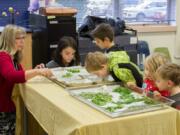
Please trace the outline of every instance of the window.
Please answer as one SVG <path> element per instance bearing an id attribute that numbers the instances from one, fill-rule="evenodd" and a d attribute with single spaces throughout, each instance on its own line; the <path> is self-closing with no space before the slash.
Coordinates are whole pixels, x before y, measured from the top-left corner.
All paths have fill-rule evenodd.
<path id="1" fill-rule="evenodd" d="M 156 1 L 146 1 L 144 2 L 139 4 L 132 7 L 128 7 L 123 9 L 123 18 L 126 20 L 130 21 L 132 20 L 140 22 L 147 21 L 155 21 L 159 20 L 164 21 L 166 18 L 167 2 L 163 1 L 162 2 Z"/>
<path id="2" fill-rule="evenodd" d="M 175 0 L 56 0 L 56 2 L 62 4 L 63 6 L 67 6 L 74 7 L 78 9 L 77 19 L 77 23 L 79 26 L 82 22 L 85 16 L 90 15 L 104 17 L 112 17 L 114 18 L 119 17 L 123 19 L 128 23 L 147 24 L 162 24 L 167 23 L 165 24 L 175 23 L 175 13 L 176 9 L 175 5 Z"/>
<path id="3" fill-rule="evenodd" d="M 127 7 L 123 8 L 122 12 L 123 12 L 122 18 L 124 18 L 127 22 L 132 23 L 132 22 L 137 23 L 171 23 L 175 21 L 175 15 L 173 18 L 171 15 L 172 13 L 173 11 L 175 14 L 175 7 L 174 5 L 172 9 L 169 8 L 172 1 L 169 3 L 168 4 L 168 0 L 145 0 L 147 1 L 143 1 L 138 4 L 135 5 L 131 7 Z M 171 19 L 169 17 L 171 16 Z"/>

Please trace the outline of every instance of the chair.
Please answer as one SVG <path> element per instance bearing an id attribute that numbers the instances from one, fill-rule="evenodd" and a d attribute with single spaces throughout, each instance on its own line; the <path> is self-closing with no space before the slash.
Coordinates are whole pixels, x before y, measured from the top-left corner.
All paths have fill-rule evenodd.
<path id="1" fill-rule="evenodd" d="M 154 52 L 162 53 L 163 54 L 168 58 L 170 59 L 168 60 L 171 60 L 171 56 L 169 51 L 167 47 L 158 47 L 154 49 Z"/>
<path id="2" fill-rule="evenodd" d="M 141 71 L 142 70 L 143 72 L 144 68 L 144 63 L 145 57 L 147 57 L 150 53 L 149 46 L 147 42 L 145 41 L 138 41 L 137 48 L 137 63 Z"/>

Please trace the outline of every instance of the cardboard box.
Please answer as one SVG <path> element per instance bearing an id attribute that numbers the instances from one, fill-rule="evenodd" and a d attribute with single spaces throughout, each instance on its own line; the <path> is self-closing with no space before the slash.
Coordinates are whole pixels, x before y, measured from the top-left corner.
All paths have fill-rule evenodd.
<path id="1" fill-rule="evenodd" d="M 69 7 L 43 7 L 39 9 L 39 13 L 45 15 L 49 15 L 64 16 L 75 16 L 73 15 L 77 14 L 77 9 Z"/>

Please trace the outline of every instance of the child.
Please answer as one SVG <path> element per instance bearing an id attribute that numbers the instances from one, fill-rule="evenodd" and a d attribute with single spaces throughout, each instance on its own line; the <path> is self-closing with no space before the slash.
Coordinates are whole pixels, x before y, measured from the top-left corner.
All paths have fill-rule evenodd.
<path id="1" fill-rule="evenodd" d="M 123 49 L 121 48 L 116 45 L 115 46 L 114 39 L 114 32 L 112 28 L 109 24 L 102 23 L 100 24 L 93 30 L 91 34 L 95 41 L 97 46 L 102 49 L 107 49 L 106 52 L 108 53 L 112 51 L 119 51 Z"/>
<path id="2" fill-rule="evenodd" d="M 159 91 L 159 90 L 155 83 L 156 78 L 155 75 L 156 71 L 160 66 L 170 62 L 170 60 L 165 57 L 166 56 L 160 53 L 155 53 L 149 56 L 145 59 L 144 68 L 145 66 L 144 73 L 144 82 L 146 86 L 145 89 L 147 94 L 147 92 L 155 92 L 154 94 L 158 95 L 158 91 L 161 95 L 166 97 L 169 96 L 169 92 L 167 90 Z"/>
<path id="3" fill-rule="evenodd" d="M 65 67 L 74 66 L 79 64 L 79 58 L 77 50 L 77 46 L 75 41 L 74 38 L 70 37 L 65 36 L 67 37 L 62 37 L 59 42 L 58 45 L 57 49 L 55 51 L 55 55 L 54 59 L 47 63 L 46 66 L 46 67 L 50 68 L 61 67 Z"/>
<path id="4" fill-rule="evenodd" d="M 164 91 L 162 90 L 167 89 L 170 93 L 170 94 L 169 98 L 175 101 L 176 102 L 172 104 L 172 108 L 173 107 L 179 110 L 180 110 L 180 66 L 176 64 L 172 64 L 168 63 L 170 64 L 166 64 L 159 67 L 156 72 L 157 77 L 156 78 L 156 82 L 157 86 L 159 89 L 159 91 Z"/>
<path id="5" fill-rule="evenodd" d="M 141 88 L 139 88 L 135 86 L 128 86 L 132 89 L 140 93 L 146 92 L 147 96 L 154 95 L 152 96 L 157 96 L 161 94 L 161 95 L 166 97 L 169 96 L 169 92 L 167 90 L 161 91 L 160 92 L 155 83 L 156 78 L 155 75 L 156 71 L 160 66 L 165 64 L 169 62 L 169 59 L 166 58 L 165 55 L 164 55 L 160 53 L 154 53 L 150 55 L 145 59 L 144 68 L 145 66 L 144 73 L 144 90 Z"/>
<path id="6" fill-rule="evenodd" d="M 130 60 L 126 52 L 124 51 L 117 51 L 113 52 L 110 52 L 107 57 L 104 53 L 98 52 L 88 53 L 88 54 L 85 60 L 85 68 L 86 68 L 88 72 L 95 74 L 100 77 L 105 77 L 111 74 L 115 81 L 119 81 L 123 83 L 128 85 L 133 83 L 140 87 L 142 86 L 142 76 L 138 68 L 134 63 L 130 62 Z"/>
<path id="7" fill-rule="evenodd" d="M 115 44 L 114 39 L 114 31 L 112 27 L 111 26 L 111 25 L 104 23 L 99 24 L 92 32 L 91 35 L 93 37 L 95 42 L 98 47 L 102 49 L 106 49 L 106 53 L 117 51 L 123 51 L 124 49 L 124 47 L 122 46 L 117 45 L 119 44 Z M 130 58 L 131 61 L 135 63 L 137 63 L 137 59 L 133 57 L 135 57 L 137 55 L 136 51 L 132 50 L 126 50 L 126 52 Z"/>

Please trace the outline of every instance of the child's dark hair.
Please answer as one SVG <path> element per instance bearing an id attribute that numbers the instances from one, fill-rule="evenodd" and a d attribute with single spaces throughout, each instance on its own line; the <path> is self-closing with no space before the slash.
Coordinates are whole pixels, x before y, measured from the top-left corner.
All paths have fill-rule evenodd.
<path id="1" fill-rule="evenodd" d="M 176 64 L 170 63 L 163 65 L 158 68 L 156 72 L 158 76 L 159 75 L 163 80 L 171 80 L 176 86 L 180 85 L 180 66 Z"/>
<path id="2" fill-rule="evenodd" d="M 73 48 L 75 51 L 75 59 L 73 60 L 72 61 L 69 65 L 69 66 L 73 66 L 74 64 L 77 65 L 80 63 L 79 58 L 79 56 L 77 48 L 77 44 L 74 38 L 69 36 L 65 36 L 61 38 L 60 37 L 60 41 L 59 39 L 57 50 L 56 48 L 55 53 L 54 61 L 58 63 L 59 65 L 63 67 L 64 66 L 63 61 L 63 59 L 60 53 L 66 48 L 69 47 Z"/>
<path id="3" fill-rule="evenodd" d="M 98 38 L 102 40 L 103 42 L 105 38 L 105 37 L 110 38 L 108 39 L 112 42 L 114 38 L 114 32 L 112 27 L 111 26 L 111 25 L 104 23 L 102 23 L 98 25 L 97 26 L 91 33 L 91 36 L 94 38 Z"/>

